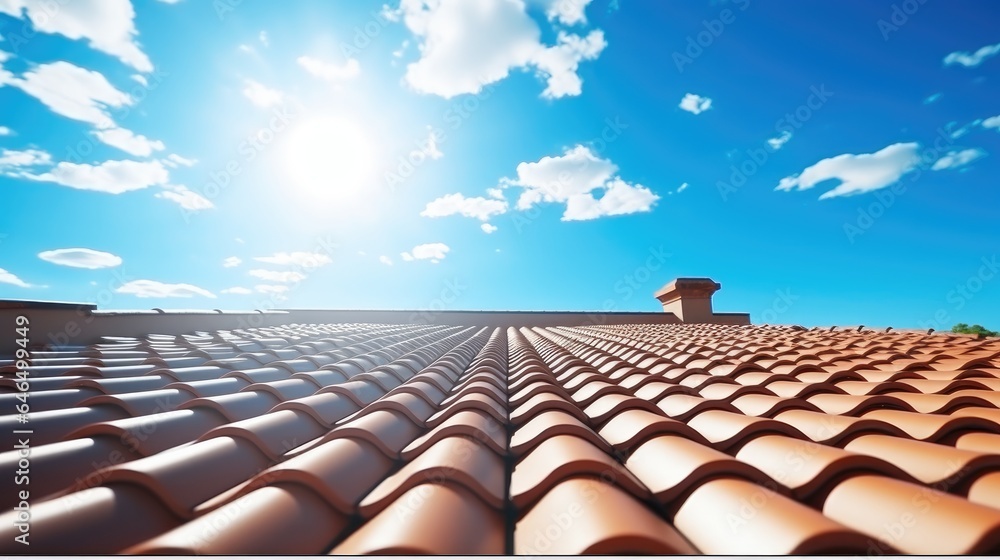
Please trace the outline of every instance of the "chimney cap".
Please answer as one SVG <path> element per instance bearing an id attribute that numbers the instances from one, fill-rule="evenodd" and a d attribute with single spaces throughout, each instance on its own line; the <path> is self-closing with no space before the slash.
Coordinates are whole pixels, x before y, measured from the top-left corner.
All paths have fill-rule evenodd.
<path id="1" fill-rule="evenodd" d="M 689 277 L 685 278 L 677 278 L 661 288 L 655 293 L 655 297 L 660 301 L 664 303 L 677 300 L 682 297 L 687 298 L 710 298 L 715 292 L 721 288 L 720 284 L 709 278 L 705 277 Z"/>

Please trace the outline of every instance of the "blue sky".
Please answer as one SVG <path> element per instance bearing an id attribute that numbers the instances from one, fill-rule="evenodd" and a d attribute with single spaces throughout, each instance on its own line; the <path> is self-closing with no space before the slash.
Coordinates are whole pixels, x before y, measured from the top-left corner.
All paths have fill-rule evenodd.
<path id="1" fill-rule="evenodd" d="M 948 328 L 960 321 L 996 328 L 1000 310 L 1000 194 L 995 180 L 1000 169 L 1000 10 L 991 2 L 778 3 L 749 0 L 661 3 L 626 0 L 522 0 L 280 3 L 232 0 L 163 2 L 0 0 L 0 298 L 95 302 L 104 309 L 193 308 L 197 309 L 348 308 L 586 310 L 656 311 L 655 290 L 677 276 L 709 276 L 724 285 L 714 298 L 716 310 L 750 312 L 753 322 Z"/>

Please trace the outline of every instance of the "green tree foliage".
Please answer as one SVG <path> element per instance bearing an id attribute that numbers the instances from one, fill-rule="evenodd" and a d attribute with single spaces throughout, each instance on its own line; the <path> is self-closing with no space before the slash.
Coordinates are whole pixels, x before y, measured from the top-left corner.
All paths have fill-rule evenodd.
<path id="1" fill-rule="evenodd" d="M 976 334 L 982 336 L 1000 336 L 1000 332 L 989 330 L 980 325 L 970 325 L 963 323 L 957 323 L 952 329 L 952 333 L 969 334 Z"/>

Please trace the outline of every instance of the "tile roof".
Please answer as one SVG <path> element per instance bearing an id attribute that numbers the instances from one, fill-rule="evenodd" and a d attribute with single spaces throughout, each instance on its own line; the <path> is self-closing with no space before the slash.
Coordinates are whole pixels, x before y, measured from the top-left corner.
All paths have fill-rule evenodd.
<path id="1" fill-rule="evenodd" d="M 317 554 L 325 553 L 496 554 L 770 554 L 863 553 L 976 554 L 1000 551 L 1000 340 L 951 335 L 794 327 L 661 324 L 511 328 L 357 323 L 314 323 L 131 338 L 109 337 L 95 344 L 32 353 L 29 423 L 19 424 L 17 414 L 0 415 L 0 471 L 13 474 L 21 460 L 12 431 L 30 427 L 30 549 L 17 544 L 20 489 L 13 476 L 0 476 L 0 548 L 4 553 Z M 0 361 L 0 411 L 13 411 L 18 401 L 14 361 Z"/>

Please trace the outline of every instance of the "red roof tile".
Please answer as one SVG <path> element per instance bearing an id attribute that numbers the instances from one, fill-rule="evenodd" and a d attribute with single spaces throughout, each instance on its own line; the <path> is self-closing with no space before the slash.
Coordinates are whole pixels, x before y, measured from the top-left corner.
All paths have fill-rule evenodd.
<path id="1" fill-rule="evenodd" d="M 1000 340 L 915 333 L 687 324 L 509 328 L 334 323 L 292 325 L 195 334 L 108 338 L 87 347 L 35 351 L 31 359 L 31 553 L 279 554 L 370 553 L 451 554 L 707 553 L 711 554 L 912 553 L 1000 553 Z M 0 551 L 15 553 L 17 486 L 11 477 L 0 477 Z M 0 358 L 0 406 L 14 410 L 16 366 Z M 0 415 L 0 434 L 22 427 L 14 414 Z M 0 469 L 17 470 L 19 454 L 0 452 Z"/>

